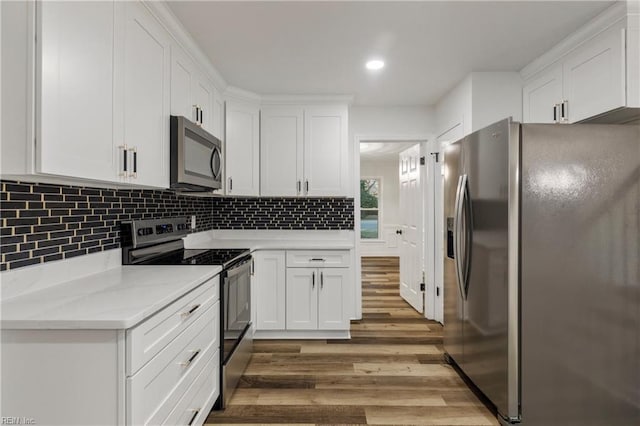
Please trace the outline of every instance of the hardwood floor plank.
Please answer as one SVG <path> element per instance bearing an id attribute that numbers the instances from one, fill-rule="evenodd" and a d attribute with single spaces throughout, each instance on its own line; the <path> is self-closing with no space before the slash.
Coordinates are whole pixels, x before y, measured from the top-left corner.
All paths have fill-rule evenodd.
<path id="1" fill-rule="evenodd" d="M 291 405 L 358 406 L 368 405 L 374 400 L 378 405 L 395 406 L 446 406 L 445 400 L 440 395 L 424 393 L 418 393 L 413 390 L 397 389 L 390 393 L 384 389 L 337 389 L 314 389 L 278 390 L 268 389 L 260 390 L 257 399 L 257 405 Z"/>
<path id="2" fill-rule="evenodd" d="M 387 354 L 391 355 L 410 354 L 429 354 L 440 353 L 440 351 L 436 346 L 430 345 L 389 345 L 363 344 L 355 345 L 339 343 L 317 346 L 309 346 L 301 348 L 301 354 L 352 354 L 356 353 L 373 354 Z"/>
<path id="3" fill-rule="evenodd" d="M 393 407 L 376 406 L 365 408 L 367 420 L 367 424 L 386 425 L 396 425 L 400 424 L 409 425 L 456 425 L 460 426 L 483 425 L 498 425 L 497 420 L 489 415 L 487 409 L 483 410 L 475 407 L 403 407 Z"/>
<path id="4" fill-rule="evenodd" d="M 461 389 L 466 390 L 463 380 L 457 376 L 444 377 L 434 376 L 355 376 L 327 376 L 317 377 L 315 387 L 318 389 L 365 389 L 370 388 L 391 390 L 400 389 L 407 389 L 418 390 L 425 392 L 434 390 L 441 391 Z"/>

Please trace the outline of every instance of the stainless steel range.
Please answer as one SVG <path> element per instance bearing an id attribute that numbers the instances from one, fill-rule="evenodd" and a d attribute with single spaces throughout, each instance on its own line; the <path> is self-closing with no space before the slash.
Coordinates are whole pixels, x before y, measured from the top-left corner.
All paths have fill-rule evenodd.
<path id="1" fill-rule="evenodd" d="M 221 308 L 220 329 L 221 342 L 220 349 L 221 358 L 220 396 L 215 406 L 216 409 L 224 409 L 232 394 L 251 357 L 252 351 L 251 294 L 250 280 L 252 272 L 252 257 L 249 249 L 184 249 L 184 239 L 190 228 L 190 220 L 186 218 L 171 218 L 167 219 L 139 220 L 123 222 L 121 227 L 122 257 L 122 265 L 183 265 L 222 266 L 220 293 Z"/>

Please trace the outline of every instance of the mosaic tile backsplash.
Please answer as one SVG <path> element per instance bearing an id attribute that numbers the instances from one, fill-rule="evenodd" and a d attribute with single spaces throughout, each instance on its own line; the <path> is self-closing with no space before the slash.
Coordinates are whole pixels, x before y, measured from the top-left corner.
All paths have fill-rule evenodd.
<path id="1" fill-rule="evenodd" d="M 44 262 L 69 258 L 120 247 L 119 224 L 123 220 L 186 216 L 196 215 L 196 232 L 214 229 L 312 230 L 354 230 L 353 202 L 353 198 L 274 198 L 201 197 L 179 194 L 167 190 L 111 189 L 6 181 L 1 181 L 0 202 L 0 218 L 2 223 L 0 238 L 1 263 L 0 270 L 14 269 Z"/>

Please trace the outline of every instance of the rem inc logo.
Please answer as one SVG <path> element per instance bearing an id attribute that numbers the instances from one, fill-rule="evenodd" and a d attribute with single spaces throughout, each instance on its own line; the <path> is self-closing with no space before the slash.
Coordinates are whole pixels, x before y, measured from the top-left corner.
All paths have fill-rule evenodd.
<path id="1" fill-rule="evenodd" d="M 0 419 L 0 425 L 33 425 L 37 424 L 34 418 L 27 417 L 7 416 L 2 416 Z"/>

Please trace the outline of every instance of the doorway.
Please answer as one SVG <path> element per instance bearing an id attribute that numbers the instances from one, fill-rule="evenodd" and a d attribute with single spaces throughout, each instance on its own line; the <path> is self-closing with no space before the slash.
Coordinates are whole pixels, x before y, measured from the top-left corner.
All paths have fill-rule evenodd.
<path id="1" fill-rule="evenodd" d="M 355 196 L 357 280 L 359 284 L 356 295 L 361 315 L 362 303 L 361 280 L 362 268 L 360 260 L 367 257 L 368 261 L 392 257 L 398 258 L 400 270 L 398 293 L 416 311 L 424 316 L 424 250 L 425 244 L 424 223 L 424 189 L 420 177 L 424 172 L 422 157 L 426 148 L 425 139 L 361 139 L 357 141 L 357 160 L 358 185 Z"/>

